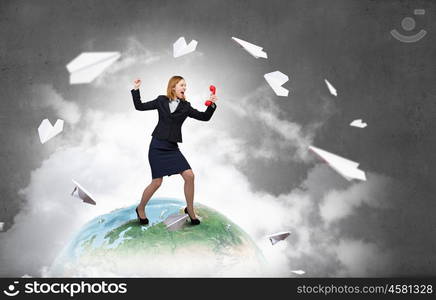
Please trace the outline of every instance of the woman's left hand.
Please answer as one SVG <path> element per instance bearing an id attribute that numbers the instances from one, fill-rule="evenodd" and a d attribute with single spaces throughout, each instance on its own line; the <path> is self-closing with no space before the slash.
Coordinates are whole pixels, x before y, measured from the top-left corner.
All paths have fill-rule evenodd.
<path id="1" fill-rule="evenodd" d="M 218 100 L 217 96 L 212 94 L 211 95 L 209 99 L 209 101 L 213 102 L 214 103 Z"/>

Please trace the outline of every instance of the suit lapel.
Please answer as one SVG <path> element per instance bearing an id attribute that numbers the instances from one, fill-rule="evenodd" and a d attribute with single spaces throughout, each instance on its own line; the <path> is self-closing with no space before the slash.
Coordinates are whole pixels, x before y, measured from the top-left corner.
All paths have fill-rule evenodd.
<path id="1" fill-rule="evenodd" d="M 174 114 L 178 112 L 179 110 L 180 112 L 180 110 L 184 104 L 183 102 L 185 102 L 183 100 L 179 100 L 179 102 L 178 106 L 177 106 L 175 111 L 172 113 Z"/>
<path id="2" fill-rule="evenodd" d="M 169 116 L 173 115 L 177 113 L 184 107 L 185 103 L 185 101 L 181 99 L 175 111 L 172 114 L 171 112 L 169 102 L 170 104 L 169 98 L 165 96 L 163 99 L 164 99 L 164 101 L 163 105 L 164 109 Z"/>
<path id="3" fill-rule="evenodd" d="M 171 115 L 171 113 L 169 105 L 169 98 L 165 96 L 163 97 L 162 98 L 162 103 L 163 108 L 167 114 Z"/>

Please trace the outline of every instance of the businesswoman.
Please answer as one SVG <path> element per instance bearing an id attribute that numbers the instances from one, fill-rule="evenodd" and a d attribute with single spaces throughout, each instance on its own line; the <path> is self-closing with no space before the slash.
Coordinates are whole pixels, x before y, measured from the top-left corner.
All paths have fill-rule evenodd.
<path id="1" fill-rule="evenodd" d="M 145 103 L 141 102 L 139 88 L 142 81 L 138 79 L 134 81 L 134 87 L 131 91 L 135 108 L 141 111 L 158 109 L 159 121 L 152 134 L 152 139 L 149 148 L 148 156 L 152 174 L 152 181 L 144 190 L 141 201 L 136 210 L 140 224 L 148 224 L 149 220 L 145 216 L 145 207 L 150 198 L 160 186 L 164 176 L 170 176 L 174 174 L 180 174 L 184 180 L 184 192 L 187 204 L 185 211 L 189 216 L 193 225 L 197 225 L 201 223 L 196 217 L 193 204 L 194 198 L 194 174 L 188 162 L 179 149 L 177 144 L 182 142 L 181 128 L 184 121 L 188 117 L 203 121 L 209 121 L 215 111 L 217 98 L 215 95 L 211 95 L 209 100 L 213 103 L 203 113 L 191 107 L 191 104 L 185 99 L 186 83 L 182 76 L 172 76 L 168 83 L 166 95 L 160 95 L 154 100 Z"/>

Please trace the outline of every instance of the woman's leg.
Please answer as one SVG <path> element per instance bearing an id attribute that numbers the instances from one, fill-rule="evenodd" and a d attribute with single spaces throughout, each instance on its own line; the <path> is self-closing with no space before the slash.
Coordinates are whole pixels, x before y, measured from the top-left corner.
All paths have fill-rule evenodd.
<path id="1" fill-rule="evenodd" d="M 162 182 L 163 178 L 156 178 L 151 180 L 151 182 L 144 190 L 140 204 L 138 205 L 138 209 L 139 215 L 142 219 L 146 218 L 145 211 L 145 207 L 147 203 L 152 196 L 155 192 L 160 186 Z"/>
<path id="2" fill-rule="evenodd" d="M 184 186 L 184 191 L 187 204 L 187 208 L 190 216 L 194 218 L 195 219 L 196 217 L 193 204 L 194 200 L 194 175 L 193 170 L 189 169 L 182 172 L 181 175 L 185 181 Z"/>

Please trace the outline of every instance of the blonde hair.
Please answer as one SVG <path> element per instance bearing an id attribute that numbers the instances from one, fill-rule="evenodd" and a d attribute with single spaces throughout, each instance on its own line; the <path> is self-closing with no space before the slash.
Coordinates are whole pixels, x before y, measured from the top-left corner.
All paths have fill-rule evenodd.
<path id="1" fill-rule="evenodd" d="M 176 94 L 174 90 L 173 90 L 179 81 L 184 80 L 184 78 L 180 76 L 172 76 L 169 80 L 167 87 L 167 94 L 166 94 L 169 99 L 173 99 L 176 98 Z M 186 98 L 181 99 L 184 100 L 186 100 Z"/>

